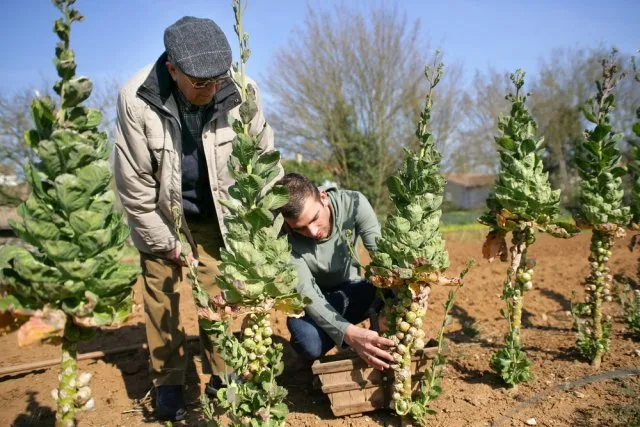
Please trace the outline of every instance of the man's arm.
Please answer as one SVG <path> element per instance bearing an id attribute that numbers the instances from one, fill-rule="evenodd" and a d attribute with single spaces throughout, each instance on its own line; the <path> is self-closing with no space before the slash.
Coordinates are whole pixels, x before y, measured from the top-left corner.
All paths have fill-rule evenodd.
<path id="1" fill-rule="evenodd" d="M 153 176 L 151 158 L 143 128 L 142 120 L 128 103 L 126 94 L 123 89 L 118 98 L 114 172 L 117 189 L 130 226 L 135 229 L 147 245 L 153 252 L 166 254 L 176 249 L 178 243 L 172 227 L 159 211 L 156 201 L 157 189 L 157 183 Z"/>
<path id="2" fill-rule="evenodd" d="M 393 341 L 380 336 L 375 331 L 353 325 L 341 316 L 328 302 L 317 285 L 306 263 L 303 259 L 294 256 L 293 261 L 297 268 L 299 277 L 298 286 L 298 291 L 313 301 L 305 307 L 305 311 L 334 341 L 340 348 L 345 343 L 355 350 L 358 355 L 374 368 L 382 370 L 389 367 L 389 362 L 393 362 L 393 356 L 386 350 L 393 345 Z"/>
<path id="3" fill-rule="evenodd" d="M 351 324 L 334 309 L 326 299 L 317 285 L 314 278 L 305 261 L 301 258 L 294 255 L 292 261 L 296 267 L 298 274 L 298 284 L 297 289 L 302 295 L 308 297 L 312 302 L 305 307 L 305 311 L 317 325 L 323 329 L 333 340 L 338 346 L 342 346 L 344 339 L 344 331 Z"/>

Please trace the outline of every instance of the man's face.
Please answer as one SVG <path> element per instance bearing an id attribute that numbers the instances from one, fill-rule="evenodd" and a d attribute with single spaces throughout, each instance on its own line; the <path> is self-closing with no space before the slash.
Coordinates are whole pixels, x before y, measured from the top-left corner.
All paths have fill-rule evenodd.
<path id="1" fill-rule="evenodd" d="M 330 202 L 326 193 L 323 190 L 320 194 L 320 200 L 313 196 L 308 196 L 305 201 L 304 206 L 301 213 L 297 219 L 289 219 L 285 218 L 286 223 L 291 230 L 304 236 L 318 240 L 326 239 L 331 233 L 332 224 Z"/>
<path id="2" fill-rule="evenodd" d="M 226 79 L 210 80 L 200 80 L 189 77 L 173 64 L 166 62 L 166 65 L 173 79 L 181 92 L 191 104 L 200 106 L 210 104 L 221 85 Z"/>

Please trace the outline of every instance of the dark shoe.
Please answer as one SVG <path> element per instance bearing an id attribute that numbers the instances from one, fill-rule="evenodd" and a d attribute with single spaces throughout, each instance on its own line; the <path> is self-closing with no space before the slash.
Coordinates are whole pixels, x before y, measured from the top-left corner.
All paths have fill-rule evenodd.
<path id="1" fill-rule="evenodd" d="M 213 398 L 217 396 L 217 391 L 221 388 L 226 387 L 221 377 L 217 375 L 211 375 L 210 379 L 205 388 L 205 392 L 208 396 Z M 229 376 L 229 382 L 243 383 L 242 379 L 232 372 Z"/>
<path id="2" fill-rule="evenodd" d="M 157 418 L 163 421 L 179 421 L 185 419 L 187 415 L 186 407 L 184 401 L 182 387 L 181 385 L 163 385 L 157 387 L 155 410 L 155 414 Z"/>

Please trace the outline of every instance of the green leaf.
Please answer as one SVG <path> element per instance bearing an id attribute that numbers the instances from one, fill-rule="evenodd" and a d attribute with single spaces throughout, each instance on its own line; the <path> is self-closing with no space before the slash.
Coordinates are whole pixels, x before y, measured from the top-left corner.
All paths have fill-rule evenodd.
<path id="1" fill-rule="evenodd" d="M 102 113 L 96 109 L 84 107 L 75 107 L 66 111 L 66 125 L 70 128 L 75 129 L 81 132 L 95 128 L 102 122 Z"/>
<path id="2" fill-rule="evenodd" d="M 86 194 L 91 195 L 95 194 L 96 192 L 100 192 L 109 186 L 111 178 L 111 169 L 107 161 L 103 160 L 98 160 L 84 167 L 77 171 L 76 175 L 81 184 L 84 188 Z"/>
<path id="3" fill-rule="evenodd" d="M 86 256 L 90 257 L 97 254 L 99 252 L 108 247 L 113 237 L 112 230 L 108 229 L 104 229 L 100 230 L 96 230 L 85 233 L 78 238 L 78 243 L 82 248 Z"/>
<path id="4" fill-rule="evenodd" d="M 54 120 L 55 122 L 54 107 L 53 101 L 47 97 L 36 99 L 32 102 L 31 109 L 33 120 L 41 139 L 48 139 L 52 131 Z"/>
<path id="5" fill-rule="evenodd" d="M 72 212 L 69 218 L 69 223 L 73 230 L 79 235 L 83 234 L 90 231 L 94 231 L 103 228 L 106 218 L 106 214 L 103 212 L 95 212 L 87 210 L 79 210 Z"/>
<path id="6" fill-rule="evenodd" d="M 61 260 L 64 261 L 72 260 L 79 256 L 80 252 L 80 247 L 73 243 L 67 241 L 61 240 L 57 240 L 55 241 L 44 241 L 42 246 L 47 255 L 53 260 L 57 261 Z"/>
<path id="7" fill-rule="evenodd" d="M 410 201 L 408 196 L 404 185 L 398 176 L 390 176 L 387 181 L 387 185 L 391 195 L 397 199 L 402 202 L 408 202 Z"/>
<path id="8" fill-rule="evenodd" d="M 76 176 L 69 174 L 64 174 L 59 176 L 55 180 L 55 187 L 58 198 L 63 208 L 68 212 L 72 212 L 79 209 L 82 209 L 88 206 L 90 202 L 90 194 L 87 193 L 87 190 L 81 181 Z"/>
<path id="9" fill-rule="evenodd" d="M 61 94 L 62 102 L 62 108 L 67 108 L 74 107 L 84 101 L 90 96 L 93 86 L 92 82 L 87 77 L 79 77 L 79 78 L 66 81 L 62 84 L 62 90 Z"/>
<path id="10" fill-rule="evenodd" d="M 289 198 L 289 193 L 287 188 L 283 186 L 278 185 L 273 187 L 266 195 L 265 197 L 260 200 L 258 206 L 264 209 L 270 210 L 274 210 L 279 208 L 283 206 L 288 202 Z"/>

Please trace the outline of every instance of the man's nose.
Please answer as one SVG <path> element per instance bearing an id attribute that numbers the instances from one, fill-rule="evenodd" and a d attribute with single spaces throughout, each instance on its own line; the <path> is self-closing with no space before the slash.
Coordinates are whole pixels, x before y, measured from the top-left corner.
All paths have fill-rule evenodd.
<path id="1" fill-rule="evenodd" d="M 309 234 L 313 237 L 316 238 L 318 237 L 319 229 L 317 226 L 313 225 L 308 227 Z"/>

